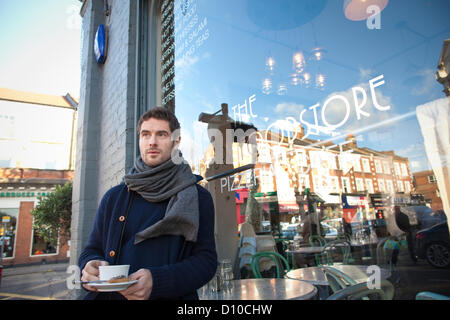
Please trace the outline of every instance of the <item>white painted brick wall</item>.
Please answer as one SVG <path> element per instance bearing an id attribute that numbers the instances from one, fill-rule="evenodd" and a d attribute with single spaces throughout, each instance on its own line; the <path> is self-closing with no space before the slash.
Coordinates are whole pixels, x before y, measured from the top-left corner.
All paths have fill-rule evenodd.
<path id="1" fill-rule="evenodd" d="M 135 51 L 136 1 L 132 0 L 111 1 L 111 14 L 109 20 L 103 15 L 103 0 L 91 0 L 83 18 L 81 65 L 81 77 L 76 156 L 75 166 L 72 214 L 71 264 L 76 264 L 79 255 L 86 244 L 91 230 L 99 202 L 106 191 L 121 182 L 123 175 L 132 162 L 134 151 L 133 141 L 134 137 Z M 97 27 L 101 23 L 106 25 L 108 32 L 108 47 L 107 58 L 104 65 L 98 65 L 95 61 L 92 44 Z"/>

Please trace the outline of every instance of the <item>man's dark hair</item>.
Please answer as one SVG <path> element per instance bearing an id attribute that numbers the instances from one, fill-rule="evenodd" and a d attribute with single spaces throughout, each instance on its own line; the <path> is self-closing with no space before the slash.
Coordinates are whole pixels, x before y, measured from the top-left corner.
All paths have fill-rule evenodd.
<path id="1" fill-rule="evenodd" d="M 181 128 L 178 120 L 174 114 L 169 110 L 167 108 L 161 107 L 156 107 L 154 108 L 149 110 L 144 113 L 140 118 L 138 122 L 138 126 L 137 130 L 138 135 L 140 134 L 140 130 L 143 122 L 148 120 L 151 118 L 153 118 L 161 120 L 165 120 L 169 122 L 169 127 L 172 133 L 176 130 Z"/>

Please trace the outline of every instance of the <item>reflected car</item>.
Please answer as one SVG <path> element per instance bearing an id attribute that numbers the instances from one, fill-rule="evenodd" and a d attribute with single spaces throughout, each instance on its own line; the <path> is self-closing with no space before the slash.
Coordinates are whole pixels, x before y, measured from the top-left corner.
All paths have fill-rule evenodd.
<path id="1" fill-rule="evenodd" d="M 324 236 L 326 240 L 333 240 L 337 238 L 338 234 L 338 233 L 337 229 L 326 223 L 322 222 L 321 221 L 322 228 L 325 234 L 325 236 Z"/>
<path id="2" fill-rule="evenodd" d="M 444 221 L 445 215 L 439 215 L 434 212 L 430 207 L 426 206 L 408 206 L 404 207 L 400 207 L 402 212 L 408 215 L 410 222 L 411 226 L 418 225 L 422 229 L 428 228 L 439 223 Z"/>
<path id="3" fill-rule="evenodd" d="M 282 237 L 293 241 L 294 237 L 299 235 L 297 227 L 299 224 L 290 224 L 282 228 L 281 233 Z M 338 233 L 337 229 L 333 227 L 326 223 L 321 222 L 322 228 L 325 234 L 325 239 L 329 240 L 333 240 L 337 238 Z M 303 226 L 303 223 L 300 223 L 300 227 L 301 226 Z"/>
<path id="4" fill-rule="evenodd" d="M 422 230 L 416 232 L 416 245 L 419 258 L 426 259 L 429 264 L 437 268 L 450 268 L 450 241 L 448 225 L 446 221 L 444 221 Z"/>
<path id="5" fill-rule="evenodd" d="M 298 233 L 297 228 L 298 224 L 290 224 L 283 227 L 281 232 L 281 236 L 286 239 L 293 240 L 296 235 L 297 237 Z"/>

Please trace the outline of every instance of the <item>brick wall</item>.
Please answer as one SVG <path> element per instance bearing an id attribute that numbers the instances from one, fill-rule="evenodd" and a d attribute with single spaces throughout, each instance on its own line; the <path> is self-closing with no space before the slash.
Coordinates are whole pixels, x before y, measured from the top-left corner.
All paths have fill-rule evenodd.
<path id="1" fill-rule="evenodd" d="M 136 12 L 137 1 L 117 1 L 111 2 L 111 12 L 109 18 L 104 15 L 103 1 L 88 1 L 82 24 L 81 77 L 77 137 L 72 214 L 71 247 L 71 264 L 76 264 L 79 255 L 87 243 L 99 202 L 106 191 L 113 186 L 119 183 L 127 170 L 132 166 L 134 151 L 134 98 L 135 92 Z M 100 65 L 96 62 L 93 53 L 93 39 L 99 24 L 104 24 L 107 30 L 108 40 L 107 57 L 105 63 Z"/>
<path id="2" fill-rule="evenodd" d="M 431 201 L 431 209 L 435 211 L 436 210 L 443 210 L 443 206 L 441 198 L 437 196 L 437 193 L 438 187 L 436 182 L 430 183 L 427 176 L 434 176 L 433 170 L 428 170 L 430 171 L 425 171 L 413 174 L 415 180 L 416 192 L 419 194 L 423 194 L 424 198 L 427 202 Z"/>
<path id="3" fill-rule="evenodd" d="M 28 179 L 32 178 L 53 179 L 64 179 L 73 180 L 73 171 L 65 170 L 49 170 L 21 168 L 0 168 L 0 181 L 13 180 Z"/>

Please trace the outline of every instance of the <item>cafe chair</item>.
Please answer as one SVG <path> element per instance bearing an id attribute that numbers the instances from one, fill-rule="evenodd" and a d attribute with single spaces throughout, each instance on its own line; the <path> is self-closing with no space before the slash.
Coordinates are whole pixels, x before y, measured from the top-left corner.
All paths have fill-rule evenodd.
<path id="1" fill-rule="evenodd" d="M 313 235 L 309 237 L 309 242 L 311 246 L 321 246 L 321 247 L 325 246 L 326 242 L 326 240 L 322 237 L 318 235 Z"/>
<path id="2" fill-rule="evenodd" d="M 344 240 L 350 242 L 351 242 L 351 235 L 349 233 L 345 233 L 346 232 L 342 233 L 338 233 L 337 238 L 337 240 Z"/>
<path id="3" fill-rule="evenodd" d="M 328 281 L 330 289 L 331 289 L 333 293 L 337 293 L 336 292 L 345 288 L 349 286 L 357 284 L 356 281 L 346 274 L 339 270 L 330 266 L 323 266 L 322 269 Z"/>
<path id="4" fill-rule="evenodd" d="M 424 291 L 425 292 L 420 292 L 416 295 L 415 299 L 418 300 L 450 300 L 450 297 L 432 292 Z"/>
<path id="5" fill-rule="evenodd" d="M 334 293 L 327 298 L 327 300 L 392 300 L 394 295 L 394 287 L 389 281 L 385 280 L 381 280 L 379 288 L 369 288 L 366 282 L 359 283 L 352 285 L 346 287 Z"/>
<path id="6" fill-rule="evenodd" d="M 396 237 L 391 236 L 384 238 L 380 239 L 377 245 L 376 253 L 376 257 L 377 265 L 384 268 L 388 269 L 391 273 L 391 279 L 396 286 L 400 283 L 400 277 L 399 272 L 396 266 L 397 260 L 398 255 L 401 248 L 401 246 Z"/>
<path id="7" fill-rule="evenodd" d="M 263 278 L 260 268 L 260 259 L 265 260 L 269 259 L 273 261 L 276 267 L 276 278 L 283 278 L 285 273 L 289 273 L 290 269 L 288 261 L 283 256 L 276 252 L 263 251 L 265 252 L 259 252 L 253 255 L 251 259 L 251 266 L 253 273 L 256 278 Z"/>
<path id="8" fill-rule="evenodd" d="M 355 262 L 351 255 L 351 247 L 350 242 L 340 239 L 325 244 L 323 251 L 320 253 L 315 254 L 315 257 L 317 266 L 328 265 L 332 265 L 337 263 L 342 264 L 349 264 Z M 335 261 L 339 258 L 343 258 L 341 262 Z"/>

